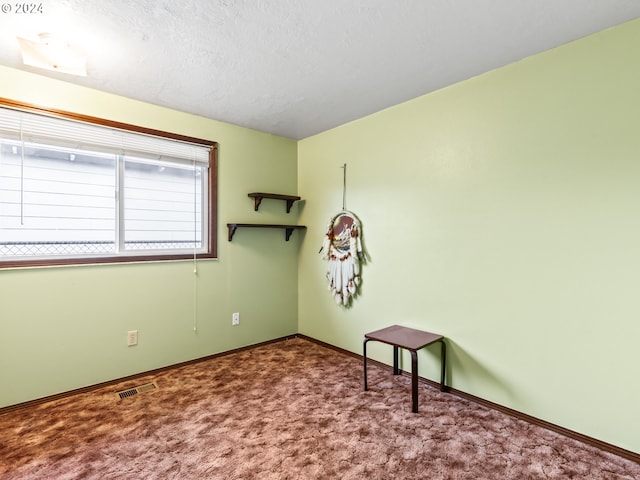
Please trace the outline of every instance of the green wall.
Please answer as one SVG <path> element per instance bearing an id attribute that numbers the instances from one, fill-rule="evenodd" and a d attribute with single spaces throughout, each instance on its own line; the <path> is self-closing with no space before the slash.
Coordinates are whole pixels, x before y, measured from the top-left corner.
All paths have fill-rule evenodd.
<path id="1" fill-rule="evenodd" d="M 308 228 L 299 263 L 299 332 L 361 354 L 363 333 L 396 323 L 441 333 L 448 337 L 452 387 L 633 451 L 640 451 L 640 383 L 637 371 L 640 360 L 640 217 L 640 21 L 634 21 L 463 82 L 298 142 L 298 189 L 306 200 L 300 219 Z M 347 207 L 361 218 L 364 243 L 370 257 L 364 269 L 361 296 L 349 310 L 336 305 L 328 293 L 319 249 L 328 219 L 342 208 L 342 164 L 347 162 Z M 438 347 L 420 354 L 420 375 L 438 379 Z M 372 357 L 390 363 L 391 348 L 371 343 Z"/>
<path id="2" fill-rule="evenodd" d="M 227 241 L 226 222 L 296 223 L 298 206 L 287 216 L 282 202 L 265 200 L 257 213 L 247 192 L 268 191 L 295 194 L 297 190 L 297 149 L 294 141 L 76 86 L 0 66 L 0 96 L 20 101 L 212 140 L 219 142 L 218 260 L 198 261 L 198 276 L 194 275 L 192 261 L 0 270 L 0 407 L 14 404 L 287 335 L 297 333 L 297 258 L 301 236 L 295 232 L 289 242 L 284 242 L 284 233 L 277 230 L 238 230 L 232 243 Z M 139 346 L 126 347 L 127 330 L 139 329 Z M 240 326 L 231 326 L 231 314 L 236 311 L 241 313 Z"/>

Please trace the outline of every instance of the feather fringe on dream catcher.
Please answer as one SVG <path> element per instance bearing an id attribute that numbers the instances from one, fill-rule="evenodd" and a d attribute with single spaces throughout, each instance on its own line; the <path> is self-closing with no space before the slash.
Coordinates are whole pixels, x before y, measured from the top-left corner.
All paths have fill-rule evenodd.
<path id="1" fill-rule="evenodd" d="M 362 249 L 360 235 L 360 224 L 355 215 L 347 211 L 342 211 L 330 220 L 323 245 L 320 251 L 328 262 L 326 277 L 328 282 L 328 287 L 338 304 L 348 305 L 352 297 L 356 295 L 360 280 L 360 264 Z"/>
<path id="2" fill-rule="evenodd" d="M 343 210 L 330 219 L 323 244 L 320 250 L 323 259 L 328 261 L 326 276 L 328 283 L 328 287 L 338 304 L 348 305 L 353 297 L 357 294 L 360 283 L 360 263 L 363 258 L 362 251 L 360 223 L 357 217 L 352 212 L 345 210 L 344 193 L 343 189 Z M 341 168 L 345 169 L 345 185 L 346 190 L 346 164 Z"/>

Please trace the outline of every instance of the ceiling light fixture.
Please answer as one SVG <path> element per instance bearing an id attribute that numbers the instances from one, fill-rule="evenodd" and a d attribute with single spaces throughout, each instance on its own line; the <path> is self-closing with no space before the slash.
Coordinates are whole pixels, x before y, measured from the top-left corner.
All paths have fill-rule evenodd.
<path id="1" fill-rule="evenodd" d="M 36 67 L 69 74 L 81 76 L 86 76 L 86 59 L 84 54 L 79 50 L 70 45 L 66 40 L 54 34 L 48 33 L 40 33 L 37 40 L 31 40 L 18 37 L 22 54 L 24 64 Z"/>

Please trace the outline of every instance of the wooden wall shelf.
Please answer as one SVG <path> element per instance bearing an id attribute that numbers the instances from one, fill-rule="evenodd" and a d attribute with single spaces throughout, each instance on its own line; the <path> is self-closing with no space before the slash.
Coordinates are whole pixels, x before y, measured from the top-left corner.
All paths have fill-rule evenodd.
<path id="1" fill-rule="evenodd" d="M 258 211 L 261 201 L 265 198 L 283 200 L 286 202 L 286 209 L 287 213 L 290 213 L 291 208 L 294 202 L 300 200 L 302 197 L 296 196 L 279 194 L 258 192 L 248 193 L 248 197 L 254 198 L 254 210 Z"/>
<path id="2" fill-rule="evenodd" d="M 272 224 L 239 223 L 227 223 L 228 231 L 228 241 L 232 241 L 232 239 L 238 227 L 259 228 L 268 228 L 285 229 L 285 240 L 288 242 L 294 230 L 306 229 L 306 226 L 296 225 Z"/>

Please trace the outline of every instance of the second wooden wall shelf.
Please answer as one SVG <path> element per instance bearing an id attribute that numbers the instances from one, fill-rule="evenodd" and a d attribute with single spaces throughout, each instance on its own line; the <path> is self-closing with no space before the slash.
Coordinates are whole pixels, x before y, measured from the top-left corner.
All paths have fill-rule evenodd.
<path id="1" fill-rule="evenodd" d="M 306 229 L 306 226 L 296 225 L 270 224 L 239 223 L 227 223 L 228 231 L 228 241 L 232 241 L 232 239 L 238 227 L 263 228 L 270 228 L 285 229 L 285 240 L 288 241 L 294 230 Z"/>

